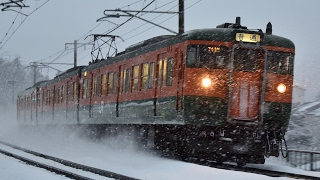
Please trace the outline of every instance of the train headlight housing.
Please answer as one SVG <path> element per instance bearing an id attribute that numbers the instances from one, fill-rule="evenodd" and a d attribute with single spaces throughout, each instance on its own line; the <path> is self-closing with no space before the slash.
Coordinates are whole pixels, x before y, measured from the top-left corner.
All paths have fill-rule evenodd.
<path id="1" fill-rule="evenodd" d="M 277 87 L 277 89 L 279 93 L 283 93 L 286 92 L 286 86 L 285 85 L 281 83 L 281 85 L 280 83 Z"/>
<path id="2" fill-rule="evenodd" d="M 203 87 L 207 88 L 207 87 L 211 86 L 212 83 L 210 78 L 204 78 L 203 77 L 202 82 Z"/>

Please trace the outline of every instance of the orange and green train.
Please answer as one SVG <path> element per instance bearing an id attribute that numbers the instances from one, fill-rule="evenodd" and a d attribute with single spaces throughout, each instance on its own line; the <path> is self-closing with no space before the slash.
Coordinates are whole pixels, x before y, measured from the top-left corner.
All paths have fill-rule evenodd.
<path id="1" fill-rule="evenodd" d="M 17 104 L 18 120 L 21 125 L 35 124 L 40 125 L 68 125 L 92 127 L 101 130 L 102 134 L 109 135 L 119 132 L 130 132 L 135 135 L 147 146 L 168 150 L 184 157 L 205 157 L 219 162 L 228 161 L 236 161 L 240 166 L 248 162 L 259 163 L 264 163 L 265 157 L 279 155 L 290 118 L 292 100 L 293 74 L 295 47 L 291 40 L 272 34 L 272 26 L 269 22 L 265 33 L 260 29 L 250 30 L 240 24 L 240 17 L 235 23 L 225 23 L 214 28 L 192 30 L 179 35 L 158 36 L 141 42 L 128 48 L 114 57 L 106 59 L 98 59 L 86 66 L 73 68 L 49 81 L 40 82 L 18 95 Z"/>

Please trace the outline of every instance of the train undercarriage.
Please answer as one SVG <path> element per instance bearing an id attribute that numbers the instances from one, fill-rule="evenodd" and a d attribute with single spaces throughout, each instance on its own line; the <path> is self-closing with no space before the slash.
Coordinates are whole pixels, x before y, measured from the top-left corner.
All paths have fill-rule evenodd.
<path id="1" fill-rule="evenodd" d="M 279 156 L 282 139 L 281 135 L 276 136 L 277 131 L 266 132 L 247 127 L 233 126 L 226 128 L 209 126 L 177 125 L 115 125 L 98 124 L 94 125 L 81 125 L 81 127 L 87 136 L 94 138 L 110 138 L 120 136 L 130 139 L 140 147 L 156 150 L 159 150 L 174 157 L 184 160 L 188 160 L 192 159 L 213 161 L 219 164 L 226 162 L 235 162 L 239 166 L 243 166 L 247 163 L 263 164 L 265 161 L 265 157 L 274 156 Z"/>

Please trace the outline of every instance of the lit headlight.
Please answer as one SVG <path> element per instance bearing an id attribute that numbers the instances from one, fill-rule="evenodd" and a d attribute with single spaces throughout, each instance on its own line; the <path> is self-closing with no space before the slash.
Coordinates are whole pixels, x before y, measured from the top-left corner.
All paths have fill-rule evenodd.
<path id="1" fill-rule="evenodd" d="M 286 86 L 285 85 L 281 83 L 281 85 L 280 83 L 277 87 L 278 92 L 280 93 L 284 93 L 286 90 Z"/>
<path id="2" fill-rule="evenodd" d="M 202 85 L 205 87 L 209 87 L 211 84 L 211 80 L 208 78 L 203 78 L 202 81 Z"/>

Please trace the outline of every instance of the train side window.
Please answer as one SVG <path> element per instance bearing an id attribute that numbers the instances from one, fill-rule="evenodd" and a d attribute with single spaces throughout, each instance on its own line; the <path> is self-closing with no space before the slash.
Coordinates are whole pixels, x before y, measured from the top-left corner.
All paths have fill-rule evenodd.
<path id="1" fill-rule="evenodd" d="M 97 78 L 95 77 L 93 78 L 92 91 L 92 96 L 96 96 L 97 82 Z"/>
<path id="2" fill-rule="evenodd" d="M 66 86 L 64 85 L 62 86 L 61 97 L 61 103 L 65 102 L 66 100 Z"/>
<path id="3" fill-rule="evenodd" d="M 83 82 L 83 86 L 82 95 L 82 99 L 85 99 L 86 98 L 87 84 L 87 79 L 84 79 Z"/>
<path id="4" fill-rule="evenodd" d="M 158 64 L 158 87 L 161 87 L 162 86 L 162 82 L 163 68 L 163 60 L 160 60 Z"/>
<path id="5" fill-rule="evenodd" d="M 154 78 L 154 71 L 155 73 L 154 68 L 154 64 L 156 64 L 152 62 L 151 64 L 150 62 L 149 75 L 149 87 L 150 89 L 153 88 Z"/>
<path id="6" fill-rule="evenodd" d="M 174 61 L 174 57 L 173 59 L 172 57 L 168 59 L 167 68 L 166 84 L 166 86 L 170 86 L 172 85 L 173 71 Z"/>
<path id="7" fill-rule="evenodd" d="M 58 88 L 60 87 L 56 88 L 55 93 L 55 104 L 58 104 L 59 102 L 59 96 L 60 88 Z"/>
<path id="8" fill-rule="evenodd" d="M 163 72 L 162 77 L 162 85 L 166 85 L 167 75 L 168 64 L 168 60 L 166 59 L 164 59 L 163 62 L 163 67 L 162 74 Z"/>
<path id="9" fill-rule="evenodd" d="M 196 56 L 197 48 L 193 46 L 189 46 L 187 50 L 187 65 L 191 67 L 195 66 L 197 57 Z"/>
<path id="10" fill-rule="evenodd" d="M 124 92 L 124 84 L 125 80 L 123 79 L 125 79 L 124 74 L 125 74 L 125 70 L 120 70 L 120 90 L 119 90 L 121 93 Z"/>
<path id="11" fill-rule="evenodd" d="M 91 84 L 90 79 L 87 79 L 87 85 L 86 98 L 89 98 L 90 96 L 90 91 L 91 86 L 90 82 Z"/>
<path id="12" fill-rule="evenodd" d="M 113 75 L 114 75 L 113 72 L 112 73 L 108 73 L 108 89 L 107 93 L 110 94 L 112 94 L 113 90 L 113 78 L 114 80 Z"/>
<path id="13" fill-rule="evenodd" d="M 130 88 L 130 77 L 131 79 L 130 74 L 130 68 L 128 68 L 127 70 L 126 68 L 125 79 L 125 92 L 129 92 Z"/>
<path id="14" fill-rule="evenodd" d="M 73 100 L 75 100 L 79 97 L 76 96 L 78 95 L 77 90 L 78 86 L 77 88 L 77 82 L 73 82 Z"/>
<path id="15" fill-rule="evenodd" d="M 148 88 L 148 84 L 149 72 L 149 63 L 144 63 L 142 66 L 142 73 L 141 78 L 142 86 L 142 90 L 144 90 Z"/>
<path id="16" fill-rule="evenodd" d="M 107 78 L 106 74 L 103 74 L 102 77 L 102 81 L 101 79 L 102 83 L 101 82 L 102 86 L 101 84 L 102 87 L 102 95 L 106 95 L 106 84 Z"/>
<path id="17" fill-rule="evenodd" d="M 68 84 L 68 88 L 67 86 L 68 92 L 68 101 L 73 101 L 73 93 L 72 95 L 73 89 L 73 83 L 71 82 L 66 83 Z"/>
<path id="18" fill-rule="evenodd" d="M 95 94 L 96 96 L 100 96 L 101 88 L 101 80 L 99 75 L 96 80 L 96 90 Z"/>
<path id="19" fill-rule="evenodd" d="M 113 84 L 112 93 L 115 94 L 118 86 L 118 73 L 116 72 L 114 72 L 113 79 Z"/>
<path id="20" fill-rule="evenodd" d="M 138 91 L 139 74 L 139 65 L 135 66 L 133 68 L 132 85 L 132 92 Z"/>

